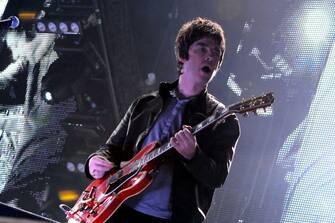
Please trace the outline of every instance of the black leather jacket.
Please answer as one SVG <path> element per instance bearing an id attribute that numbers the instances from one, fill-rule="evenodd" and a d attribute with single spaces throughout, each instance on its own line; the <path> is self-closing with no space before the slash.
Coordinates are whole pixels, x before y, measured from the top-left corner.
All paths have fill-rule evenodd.
<path id="1" fill-rule="evenodd" d="M 176 153 L 174 157 L 175 161 L 173 174 L 172 193 L 172 214 L 171 223 L 197 223 L 203 221 L 211 203 L 214 189 L 223 185 L 229 170 L 234 154 L 235 146 L 239 137 L 240 132 L 238 120 L 235 115 L 231 115 L 224 120 L 220 120 L 200 132 L 196 135 L 198 147 L 195 156 L 190 160 L 186 160 L 180 155 Z M 102 155 L 109 160 L 118 164 L 122 161 L 131 159 L 140 149 L 140 145 L 148 133 L 154 122 L 163 108 L 164 99 L 169 96 L 169 91 L 177 87 L 177 81 L 171 84 L 167 83 L 162 83 L 158 91 L 143 96 L 134 101 L 129 108 L 123 118 L 106 143 L 93 155 L 97 154 Z M 205 91 L 194 100 L 187 104 L 183 117 L 183 124 L 194 126 L 206 118 L 225 106 L 216 100 L 213 96 Z M 86 164 L 86 173 L 90 176 Z"/>

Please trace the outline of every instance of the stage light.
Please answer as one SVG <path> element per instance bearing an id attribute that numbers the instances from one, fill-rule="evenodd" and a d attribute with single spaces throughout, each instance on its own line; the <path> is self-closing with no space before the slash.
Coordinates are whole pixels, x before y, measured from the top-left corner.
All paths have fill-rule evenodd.
<path id="1" fill-rule="evenodd" d="M 61 202 L 67 202 L 76 201 L 79 197 L 79 195 L 77 191 L 71 190 L 62 190 L 58 192 L 58 197 Z"/>
<path id="2" fill-rule="evenodd" d="M 38 11 L 20 11 L 18 14 L 19 19 L 24 22 L 27 22 L 35 20 L 38 15 L 39 15 Z"/>
<path id="3" fill-rule="evenodd" d="M 43 95 L 43 98 L 47 101 L 52 101 L 53 100 L 52 93 L 48 91 L 45 91 Z"/>
<path id="4" fill-rule="evenodd" d="M 326 40 L 329 35 L 330 29 L 330 18 L 329 13 L 327 9 L 318 5 L 307 5 L 305 11 L 303 15 L 303 21 L 302 32 L 308 42 L 312 44 L 318 44 Z"/>
<path id="5" fill-rule="evenodd" d="M 91 109 L 96 109 L 97 107 L 96 101 L 95 103 L 92 98 L 88 95 L 85 93 L 83 98 L 86 103 L 88 104 Z"/>
<path id="6" fill-rule="evenodd" d="M 57 20 L 53 20 L 39 19 L 41 20 L 37 20 L 35 24 L 36 30 L 39 33 L 52 33 L 64 35 L 80 35 L 82 31 L 81 32 L 82 29 L 80 23 L 81 22 L 75 21 Z"/>
<path id="7" fill-rule="evenodd" d="M 72 22 L 71 25 L 71 29 L 74 34 L 79 34 L 80 32 L 79 24 L 74 22 Z"/>
<path id="8" fill-rule="evenodd" d="M 57 27 L 55 23 L 53 22 L 49 22 L 48 24 L 48 28 L 49 32 L 56 33 L 57 33 Z"/>
<path id="9" fill-rule="evenodd" d="M 152 72 L 151 72 L 147 74 L 147 79 L 146 77 L 145 84 L 149 86 L 150 86 L 156 83 L 156 74 Z"/>
<path id="10" fill-rule="evenodd" d="M 60 76 L 58 77 L 53 77 L 49 79 L 46 79 L 42 80 L 42 91 L 41 93 L 43 100 L 49 104 L 56 104 L 72 96 L 73 95 L 69 85 L 69 83 L 67 83 L 67 80 Z M 58 81 L 54 79 L 57 78 L 62 79 Z"/>
<path id="11" fill-rule="evenodd" d="M 38 32 L 46 32 L 46 26 L 44 22 L 39 21 L 38 23 L 37 21 L 36 27 Z"/>
<path id="12" fill-rule="evenodd" d="M 67 170 L 71 172 L 74 172 L 76 169 L 75 164 L 72 162 L 67 162 L 66 165 Z"/>
<path id="13" fill-rule="evenodd" d="M 59 25 L 59 29 L 60 29 L 62 33 L 67 33 L 68 31 L 68 27 L 66 23 L 62 22 L 60 22 Z"/>
<path id="14" fill-rule="evenodd" d="M 86 172 L 85 171 L 85 165 L 82 163 L 78 163 L 77 166 L 77 170 L 82 173 Z"/>

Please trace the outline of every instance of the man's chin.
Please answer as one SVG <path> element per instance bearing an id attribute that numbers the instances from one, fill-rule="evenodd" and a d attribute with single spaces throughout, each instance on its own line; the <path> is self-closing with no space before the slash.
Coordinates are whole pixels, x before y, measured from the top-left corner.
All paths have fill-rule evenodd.
<path id="1" fill-rule="evenodd" d="M 215 72 L 205 73 L 207 72 L 202 72 L 202 73 L 201 77 L 203 81 L 205 81 L 209 83 L 214 77 L 215 76 Z"/>

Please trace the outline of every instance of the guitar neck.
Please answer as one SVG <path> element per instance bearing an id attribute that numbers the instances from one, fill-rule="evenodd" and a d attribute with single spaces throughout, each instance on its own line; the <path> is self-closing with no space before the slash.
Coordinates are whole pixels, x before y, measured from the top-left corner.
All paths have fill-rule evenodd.
<path id="1" fill-rule="evenodd" d="M 274 101 L 274 96 L 273 98 L 272 92 L 270 92 L 258 97 L 253 97 L 238 103 L 233 104 L 226 108 L 221 109 L 214 114 L 198 124 L 191 129 L 191 133 L 194 135 L 220 119 L 225 118 L 229 115 L 233 113 L 246 114 L 249 112 L 256 112 L 257 109 L 262 108 L 265 110 L 266 107 L 271 106 Z M 172 148 L 174 148 L 169 144 L 171 143 L 167 143 L 157 148 L 145 155 L 140 159 L 134 162 L 132 166 L 131 165 L 131 170 L 136 170 L 140 168 L 145 164 L 154 159 L 160 156 Z"/>
<path id="2" fill-rule="evenodd" d="M 209 117 L 192 128 L 191 131 L 192 134 L 195 135 L 199 132 L 220 119 L 221 119 L 228 116 L 231 112 L 227 109 L 223 109 L 223 110 Z M 142 166 L 152 160 L 153 160 L 173 148 L 170 144 L 171 143 L 166 143 L 151 152 L 142 157 L 139 161 L 138 159 L 137 167 L 135 168 L 138 168 Z"/>

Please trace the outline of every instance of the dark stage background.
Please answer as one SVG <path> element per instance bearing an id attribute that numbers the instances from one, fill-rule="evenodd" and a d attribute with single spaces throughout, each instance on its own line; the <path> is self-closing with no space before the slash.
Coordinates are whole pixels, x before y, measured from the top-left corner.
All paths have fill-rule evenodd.
<path id="1" fill-rule="evenodd" d="M 63 222 L 65 216 L 57 206 L 61 203 L 72 205 L 89 182 L 83 174 L 85 159 L 105 141 L 124 113 L 131 101 L 139 95 L 155 90 L 161 81 L 173 81 L 177 78 L 173 48 L 175 35 L 182 23 L 198 16 L 206 17 L 217 21 L 224 27 L 227 41 L 227 49 L 223 66 L 208 89 L 227 105 L 267 91 L 274 91 L 276 101 L 272 109 L 250 118 L 240 118 L 242 133 L 231 170 L 224 187 L 217 189 L 206 223 L 260 223 L 295 222 L 300 223 L 335 222 L 335 148 L 335 112 L 333 108 L 335 100 L 335 59 L 334 38 L 335 2 L 330 0 L 321 1 L 317 0 L 208 0 L 159 1 L 149 0 L 0 0 L 0 13 L 2 20 L 16 14 L 21 20 L 20 26 L 14 30 L 0 29 L 0 201 Z"/>

